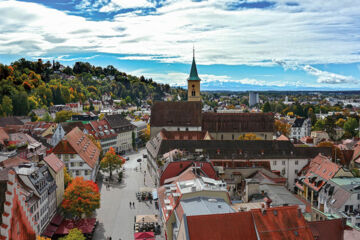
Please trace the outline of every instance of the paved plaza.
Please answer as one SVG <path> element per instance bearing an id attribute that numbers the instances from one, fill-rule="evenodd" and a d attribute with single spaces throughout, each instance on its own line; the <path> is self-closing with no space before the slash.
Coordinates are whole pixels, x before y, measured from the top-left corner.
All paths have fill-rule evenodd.
<path id="1" fill-rule="evenodd" d="M 113 175 L 114 183 L 111 183 L 109 188 L 107 188 L 106 184 L 100 181 L 99 183 L 101 194 L 101 204 L 100 209 L 97 209 L 96 216 L 99 223 L 96 229 L 93 239 L 98 240 L 106 239 L 111 236 L 113 240 L 130 240 L 134 239 L 134 218 L 136 215 L 159 214 L 154 206 L 154 202 L 150 203 L 151 202 L 138 202 L 135 193 L 138 192 L 141 187 L 155 187 L 147 172 L 145 180 L 146 185 L 144 185 L 144 171 L 146 168 L 146 159 L 142 158 L 143 153 L 146 153 L 144 148 L 140 152 L 127 155 L 131 159 L 124 164 L 125 172 L 122 183 L 115 183 L 115 178 Z M 142 171 L 140 171 L 140 164 L 136 160 L 140 158 L 143 159 L 142 166 Z M 129 202 L 135 202 L 135 208 L 129 208 Z M 163 234 L 160 236 L 155 239 L 164 239 Z"/>

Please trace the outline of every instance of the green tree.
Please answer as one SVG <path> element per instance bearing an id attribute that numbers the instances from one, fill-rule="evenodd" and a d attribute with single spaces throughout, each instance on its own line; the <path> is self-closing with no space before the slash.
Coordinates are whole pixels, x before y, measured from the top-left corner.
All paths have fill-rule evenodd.
<path id="1" fill-rule="evenodd" d="M 94 111 L 94 107 L 92 101 L 90 102 L 89 111 Z"/>
<path id="2" fill-rule="evenodd" d="M 5 113 L 7 117 L 8 116 L 12 115 L 13 111 L 13 106 L 11 98 L 5 95 L 2 100 L 2 109 L 4 113 Z"/>
<path id="3" fill-rule="evenodd" d="M 12 97 L 13 107 L 14 108 L 13 111 L 14 115 L 19 116 L 23 116 L 28 114 L 29 110 L 29 105 L 28 96 L 26 92 L 24 91 L 22 91 Z"/>
<path id="4" fill-rule="evenodd" d="M 56 113 L 55 122 L 60 123 L 60 122 L 64 122 L 71 119 L 71 117 L 73 114 L 73 112 L 64 110 L 60 111 Z"/>
<path id="5" fill-rule="evenodd" d="M 262 110 L 264 113 L 271 112 L 271 107 L 269 102 L 267 102 L 263 105 Z"/>
<path id="6" fill-rule="evenodd" d="M 48 112 L 47 111 L 41 120 L 47 122 L 52 122 L 52 120 L 53 120 Z"/>
<path id="7" fill-rule="evenodd" d="M 313 128 L 314 130 L 319 131 L 323 131 L 325 128 L 325 121 L 324 119 L 320 119 L 318 120 L 317 120 Z"/>
<path id="8" fill-rule="evenodd" d="M 350 134 L 352 135 L 350 136 L 354 136 L 356 135 L 356 131 L 354 130 L 358 127 L 358 123 L 356 119 L 351 117 L 349 118 L 348 118 L 346 122 L 344 124 L 344 128 L 345 132 L 349 133 Z"/>
<path id="9" fill-rule="evenodd" d="M 314 125 L 317 121 L 316 115 L 311 107 L 308 109 L 308 113 L 307 114 L 309 119 L 310 117 L 311 121 L 312 125 Z"/>
<path id="10" fill-rule="evenodd" d="M 75 228 L 74 228 L 69 231 L 68 235 L 62 238 L 59 239 L 61 240 L 86 240 L 85 236 L 83 234 L 79 229 Z"/>

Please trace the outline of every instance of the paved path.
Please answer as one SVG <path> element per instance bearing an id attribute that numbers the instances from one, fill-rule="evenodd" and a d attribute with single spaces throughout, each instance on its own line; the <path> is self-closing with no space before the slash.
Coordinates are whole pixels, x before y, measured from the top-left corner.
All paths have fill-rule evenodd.
<path id="1" fill-rule="evenodd" d="M 113 240 L 132 240 L 134 232 L 133 225 L 134 227 L 134 218 L 136 215 L 151 214 L 159 214 L 154 205 L 154 201 L 150 206 L 150 203 L 138 202 L 135 193 L 139 191 L 140 187 L 144 187 L 144 172 L 146 164 L 145 160 L 141 163 L 142 167 L 142 172 L 139 171 L 140 164 L 137 161 L 138 157 L 142 159 L 142 155 L 146 151 L 143 149 L 138 153 L 127 155 L 131 159 L 124 164 L 125 172 L 122 183 L 116 183 L 110 184 L 110 188 L 108 190 L 105 183 L 99 182 L 101 194 L 101 207 L 96 212 L 98 223 L 93 239 L 98 240 L 106 239 L 111 236 Z M 150 177 L 147 172 L 146 177 L 146 187 L 154 187 Z M 129 208 L 129 202 L 135 202 L 135 208 Z M 163 239 L 163 236 L 158 236 L 157 239 Z"/>

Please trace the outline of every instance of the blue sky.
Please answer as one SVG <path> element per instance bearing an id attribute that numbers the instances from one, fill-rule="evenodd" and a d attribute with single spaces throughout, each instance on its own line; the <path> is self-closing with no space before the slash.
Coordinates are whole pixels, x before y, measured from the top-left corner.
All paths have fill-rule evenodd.
<path id="1" fill-rule="evenodd" d="M 95 65 L 114 65 L 121 71 L 138 76 L 143 75 L 156 81 L 176 86 L 185 86 L 192 58 L 193 44 L 196 49 L 196 59 L 203 90 L 359 90 L 360 72 L 360 0 L 272 0 L 268 1 L 250 0 L 75 0 L 46 0 L 0 1 L 0 62 L 8 64 L 21 57 L 32 59 L 40 58 L 59 61 L 65 65 L 71 65 L 78 61 L 87 61 Z"/>

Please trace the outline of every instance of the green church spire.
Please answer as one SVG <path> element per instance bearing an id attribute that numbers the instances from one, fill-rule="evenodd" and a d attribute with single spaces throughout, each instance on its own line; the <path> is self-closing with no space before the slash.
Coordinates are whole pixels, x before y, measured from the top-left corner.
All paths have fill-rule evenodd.
<path id="1" fill-rule="evenodd" d="M 190 74 L 188 79 L 186 80 L 194 80 L 199 81 L 201 80 L 198 75 L 197 70 L 195 59 L 195 50 L 193 47 L 193 58 Z"/>

